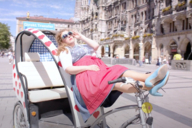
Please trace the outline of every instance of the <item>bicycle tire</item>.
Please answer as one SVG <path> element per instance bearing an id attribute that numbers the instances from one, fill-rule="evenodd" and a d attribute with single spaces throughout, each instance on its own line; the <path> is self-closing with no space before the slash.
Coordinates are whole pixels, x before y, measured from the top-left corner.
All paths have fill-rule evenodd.
<path id="1" fill-rule="evenodd" d="M 136 115 L 122 124 L 120 128 L 126 128 L 128 125 L 133 124 L 135 124 L 132 122 L 140 118 L 140 114 L 138 114 Z"/>
<path id="2" fill-rule="evenodd" d="M 120 128 L 126 128 L 130 125 L 133 124 L 137 124 L 133 121 L 140 120 L 140 114 L 138 114 L 136 115 L 122 124 Z M 146 128 L 151 128 L 154 126 L 146 124 Z M 142 123 L 137 123 L 140 124 Z"/>
<path id="3" fill-rule="evenodd" d="M 19 101 L 15 103 L 13 111 L 13 128 L 29 128 L 30 127 L 28 122 L 24 115 L 24 109 L 21 103 Z M 20 120 L 17 120 L 17 116 L 19 113 L 20 117 L 21 115 Z"/>

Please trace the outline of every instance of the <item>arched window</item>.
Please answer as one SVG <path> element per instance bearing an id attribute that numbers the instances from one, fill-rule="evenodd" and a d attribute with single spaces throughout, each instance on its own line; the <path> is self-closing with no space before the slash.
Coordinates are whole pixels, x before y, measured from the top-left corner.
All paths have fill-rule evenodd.
<path id="1" fill-rule="evenodd" d="M 173 0 L 166 0 L 166 6 L 167 6 L 171 5 L 171 1 Z"/>

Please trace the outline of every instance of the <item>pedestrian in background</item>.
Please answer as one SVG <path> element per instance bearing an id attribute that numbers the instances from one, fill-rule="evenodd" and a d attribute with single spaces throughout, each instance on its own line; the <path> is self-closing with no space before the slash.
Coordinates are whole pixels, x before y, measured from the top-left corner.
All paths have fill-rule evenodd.
<path id="1" fill-rule="evenodd" d="M 145 63 L 145 57 L 144 55 L 142 62 Z"/>
<path id="2" fill-rule="evenodd" d="M 156 66 L 160 66 L 159 59 L 161 57 L 157 57 L 157 61 Z"/>
<path id="3" fill-rule="evenodd" d="M 13 60 L 13 56 L 12 52 L 9 52 L 8 56 L 9 62 L 9 64 L 11 64 Z"/>
<path id="4" fill-rule="evenodd" d="M 163 64 L 167 64 L 166 55 L 164 55 L 163 62 Z"/>
<path id="5" fill-rule="evenodd" d="M 151 64 L 151 56 L 149 56 L 149 64 Z"/>
<path id="6" fill-rule="evenodd" d="M 159 65 L 160 67 L 162 63 L 162 59 L 160 55 L 159 60 Z"/>
<path id="7" fill-rule="evenodd" d="M 4 56 L 4 52 L 3 51 L 1 55 L 3 59 Z"/>

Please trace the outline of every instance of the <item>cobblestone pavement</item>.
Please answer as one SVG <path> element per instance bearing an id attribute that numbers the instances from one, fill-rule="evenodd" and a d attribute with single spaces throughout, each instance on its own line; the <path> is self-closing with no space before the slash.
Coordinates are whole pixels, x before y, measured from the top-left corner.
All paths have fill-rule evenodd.
<path id="1" fill-rule="evenodd" d="M 153 107 L 154 126 L 154 128 L 192 128 L 192 99 L 191 101 L 192 95 L 192 72 L 188 71 L 170 70 L 170 77 L 168 82 L 164 89 L 166 93 L 160 90 L 160 92 L 165 96 L 159 97 L 150 96 L 150 102 L 152 103 Z M 0 58 L 0 128 L 13 128 L 12 122 L 13 112 L 13 107 L 17 100 L 14 93 L 12 85 L 12 64 L 8 64 L 8 58 Z M 40 128 L 72 128 L 71 122 L 64 117 L 62 115 L 50 118 L 40 121 Z M 111 115 L 107 117 L 107 121 L 108 125 L 112 128 L 117 128 L 127 119 L 135 115 L 135 110 L 124 110 L 126 111 L 119 112 Z M 112 107 L 104 109 L 106 111 L 110 110 L 113 108 L 136 103 L 135 100 L 134 94 L 122 94 Z M 154 65 L 146 65 L 142 67 L 135 66 L 129 65 L 123 65 L 132 70 L 138 71 L 144 73 L 148 71 L 154 71 L 157 67 Z M 138 126 L 134 126 L 134 128 L 140 127 Z"/>

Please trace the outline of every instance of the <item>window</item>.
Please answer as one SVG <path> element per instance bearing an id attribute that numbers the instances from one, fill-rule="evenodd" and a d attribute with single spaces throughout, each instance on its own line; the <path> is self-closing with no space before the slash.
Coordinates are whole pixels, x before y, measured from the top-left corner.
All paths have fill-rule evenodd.
<path id="1" fill-rule="evenodd" d="M 188 18 L 186 18 L 186 30 L 187 30 L 189 25 L 188 20 Z"/>
<path id="2" fill-rule="evenodd" d="M 161 33 L 164 34 L 164 31 L 163 24 L 161 24 Z"/>
<path id="3" fill-rule="evenodd" d="M 50 53 L 46 47 L 41 43 L 39 39 L 35 39 L 32 44 L 29 50 L 29 52 L 38 52 L 40 56 L 40 61 L 42 62 L 49 61 L 53 61 L 53 59 Z M 58 47 L 56 41 L 54 37 L 54 35 L 46 35 L 53 43 L 56 47 Z"/>
<path id="4" fill-rule="evenodd" d="M 170 23 L 169 27 L 170 25 L 169 32 L 172 32 L 172 23 Z"/>
<path id="5" fill-rule="evenodd" d="M 148 9 L 148 19 L 150 19 L 150 13 L 151 15 L 150 10 L 150 9 Z"/>
<path id="6" fill-rule="evenodd" d="M 152 18 L 154 18 L 154 7 L 152 10 Z"/>
<path id="7" fill-rule="evenodd" d="M 172 5 L 171 4 L 171 0 L 166 0 L 166 6 Z"/>
<path id="8" fill-rule="evenodd" d="M 172 22 L 173 32 L 177 31 L 175 29 L 175 22 L 174 21 Z"/>
<path id="9" fill-rule="evenodd" d="M 185 20 L 181 21 L 183 22 L 182 25 L 182 30 L 186 29 L 185 28 Z"/>

